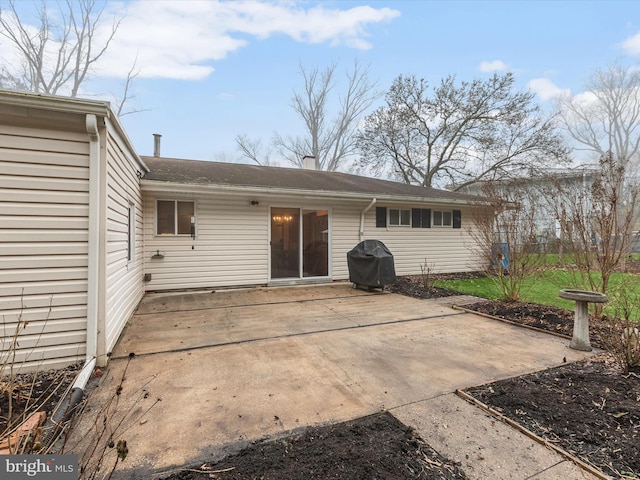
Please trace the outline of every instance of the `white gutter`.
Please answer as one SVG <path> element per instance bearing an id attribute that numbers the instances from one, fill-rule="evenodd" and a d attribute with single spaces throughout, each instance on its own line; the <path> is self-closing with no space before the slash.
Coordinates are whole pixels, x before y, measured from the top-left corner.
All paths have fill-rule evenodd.
<path id="1" fill-rule="evenodd" d="M 364 239 L 364 230 L 365 214 L 376 204 L 377 200 L 374 196 L 369 205 L 361 212 L 360 219 L 359 241 L 362 242 Z"/>
<path id="2" fill-rule="evenodd" d="M 86 358 L 88 363 L 97 357 L 98 326 L 99 272 L 100 206 L 100 142 L 98 131 L 97 117 L 93 114 L 86 114 L 86 130 L 89 136 L 89 193 L 88 260 L 87 315 L 87 321 Z"/>

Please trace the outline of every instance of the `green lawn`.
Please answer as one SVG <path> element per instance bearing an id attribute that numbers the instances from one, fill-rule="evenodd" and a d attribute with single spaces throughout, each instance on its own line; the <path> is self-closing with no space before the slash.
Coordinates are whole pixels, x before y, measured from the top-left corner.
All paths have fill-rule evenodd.
<path id="1" fill-rule="evenodd" d="M 572 279 L 572 274 L 565 270 L 549 270 L 543 274 L 541 278 L 527 281 L 521 291 L 522 301 L 560 307 L 573 310 L 574 302 L 560 298 L 558 294 L 559 290 L 567 288 L 575 288 Z M 437 286 L 467 294 L 490 299 L 497 299 L 501 297 L 500 291 L 496 283 L 490 278 L 479 278 L 475 279 L 455 280 L 443 280 L 435 282 Z M 640 277 L 628 274 L 616 273 L 612 275 L 610 292 L 613 292 L 624 283 L 628 284 L 632 292 L 640 298 Z M 640 318 L 640 311 L 636 317 Z"/>

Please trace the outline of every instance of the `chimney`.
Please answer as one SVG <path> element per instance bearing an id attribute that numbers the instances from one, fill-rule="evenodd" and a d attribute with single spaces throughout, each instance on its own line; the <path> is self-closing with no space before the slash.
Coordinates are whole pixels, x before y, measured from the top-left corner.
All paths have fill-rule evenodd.
<path id="1" fill-rule="evenodd" d="M 160 157 L 161 137 L 163 136 L 160 134 L 153 134 L 154 140 L 154 151 L 153 156 L 156 157 Z"/>
<path id="2" fill-rule="evenodd" d="M 316 170 L 316 158 L 313 156 L 308 156 L 308 155 L 303 157 L 302 162 L 303 169 L 314 170 Z"/>

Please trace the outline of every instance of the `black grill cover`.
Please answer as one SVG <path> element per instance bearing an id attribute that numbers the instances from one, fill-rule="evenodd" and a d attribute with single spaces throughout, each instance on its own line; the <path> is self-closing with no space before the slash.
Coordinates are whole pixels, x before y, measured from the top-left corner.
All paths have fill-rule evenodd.
<path id="1" fill-rule="evenodd" d="M 396 277 L 393 256 L 384 244 L 377 240 L 365 240 L 359 244 L 347 253 L 347 257 L 350 281 L 356 284 L 371 287 L 383 287 L 388 284 L 395 283 Z"/>

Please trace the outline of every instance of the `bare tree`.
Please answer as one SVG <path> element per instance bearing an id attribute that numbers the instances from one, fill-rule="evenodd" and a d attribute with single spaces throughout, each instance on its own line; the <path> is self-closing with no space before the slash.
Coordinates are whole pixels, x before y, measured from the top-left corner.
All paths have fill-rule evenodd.
<path id="1" fill-rule="evenodd" d="M 380 108 L 366 118 L 363 131 L 358 138 L 358 145 L 362 156 L 359 165 L 362 169 L 369 169 L 378 174 L 391 173 L 405 183 L 428 186 L 438 183 L 450 184 L 459 189 L 481 180 L 489 180 L 504 177 L 512 171 L 525 168 L 530 170 L 539 166 L 563 163 L 567 160 L 567 152 L 551 118 L 545 117 L 534 101 L 534 93 L 514 91 L 512 73 L 501 75 L 495 74 L 490 79 L 456 83 L 455 77 L 450 76 L 442 80 L 439 86 L 431 90 L 427 82 L 412 75 L 397 77 L 386 95 L 386 105 Z"/>
<path id="2" fill-rule="evenodd" d="M 267 146 L 264 145 L 262 139 L 253 139 L 245 135 L 236 135 L 236 142 L 240 151 L 242 156 L 260 165 L 268 166 L 274 164 L 271 158 L 271 149 Z"/>
<path id="3" fill-rule="evenodd" d="M 132 66 L 128 72 L 122 88 L 122 92 L 121 97 L 113 93 L 114 103 L 114 109 L 118 117 L 122 117 L 128 115 L 144 111 L 148 111 L 148 109 L 140 108 L 130 108 L 125 111 L 125 105 L 127 105 L 137 97 L 131 93 L 131 88 L 133 81 L 137 78 L 141 71 L 137 67 L 137 57 Z"/>
<path id="4" fill-rule="evenodd" d="M 337 63 L 332 64 L 322 72 L 316 68 L 308 71 L 301 65 L 300 73 L 304 81 L 304 88 L 302 92 L 294 92 L 291 106 L 303 121 L 305 132 L 303 136 L 283 136 L 276 133 L 271 143 L 283 158 L 295 166 L 302 166 L 302 158 L 307 155 L 314 156 L 316 160 L 316 168 L 322 170 L 335 171 L 348 159 L 356 153 L 356 142 L 357 122 L 378 96 L 375 90 L 375 84 L 369 80 L 368 69 L 355 60 L 352 69 L 347 72 L 347 85 L 345 93 L 337 94 L 337 110 L 333 116 L 330 108 L 336 103 L 335 94 Z M 259 164 L 264 164 L 264 158 L 261 152 L 261 141 L 252 140 L 245 135 L 237 135 L 236 142 L 243 156 Z"/>
<path id="5" fill-rule="evenodd" d="M 0 86 L 19 90 L 50 94 L 63 94 L 73 97 L 78 95 L 80 87 L 91 74 L 92 68 L 106 52 L 118 29 L 122 18 L 114 18 L 105 34 L 102 28 L 104 23 L 103 15 L 107 4 L 93 0 L 69 0 L 57 3 L 61 24 L 56 24 L 55 16 L 44 1 L 37 8 L 39 26 L 34 28 L 21 19 L 14 1 L 10 0 L 7 8 L 0 8 L 0 35 L 16 50 L 21 62 L 11 70 L 3 66 L 0 76 Z M 119 102 L 118 111 L 122 113 L 123 104 L 130 96 L 129 89 L 131 80 L 138 74 L 133 67 L 128 74 L 123 100 Z"/>
<path id="6" fill-rule="evenodd" d="M 594 152 L 600 157 L 610 154 L 616 159 L 625 159 L 636 170 L 640 160 L 640 72 L 637 68 L 627 67 L 620 64 L 613 64 L 605 68 L 596 70 L 587 82 L 587 93 L 577 96 L 563 95 L 558 101 L 563 123 L 570 136 L 578 143 L 578 149 Z"/>

